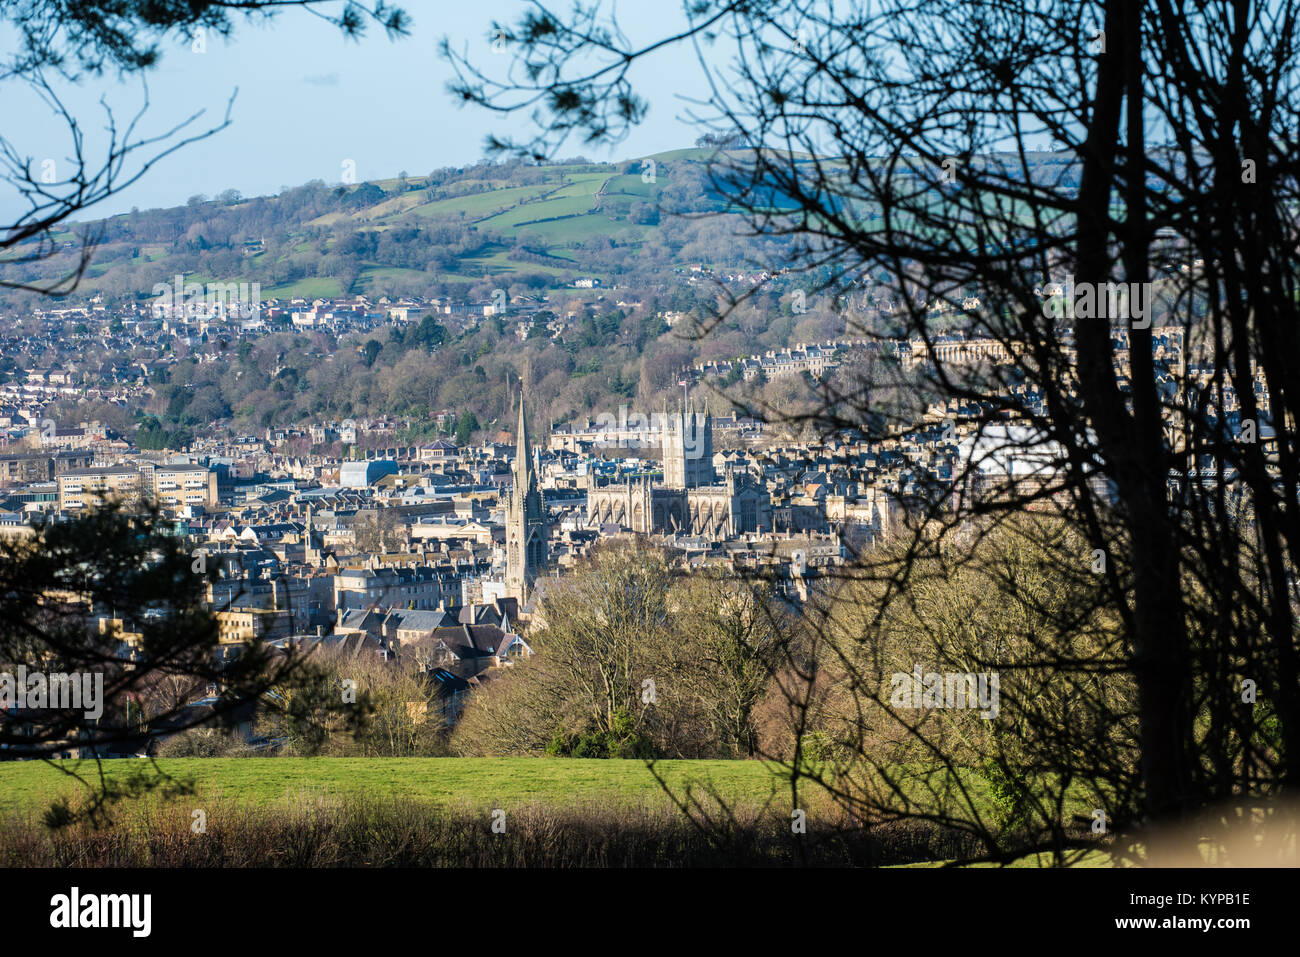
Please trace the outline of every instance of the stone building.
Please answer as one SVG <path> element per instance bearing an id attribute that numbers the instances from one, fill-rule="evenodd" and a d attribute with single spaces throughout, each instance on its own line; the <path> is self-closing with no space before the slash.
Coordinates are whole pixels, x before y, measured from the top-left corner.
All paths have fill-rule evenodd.
<path id="1" fill-rule="evenodd" d="M 664 472 L 664 487 L 675 489 L 687 489 L 714 485 L 712 418 L 708 412 L 699 413 L 687 408 L 675 415 L 665 414 L 663 431 L 660 438 Z"/>
<path id="2" fill-rule="evenodd" d="M 718 539 L 771 530 L 770 497 L 748 474 L 735 472 L 729 467 L 721 484 L 715 484 L 712 450 L 712 424 L 710 415 L 683 410 L 668 417 L 662 440 L 664 483 L 655 486 L 646 478 L 600 486 L 592 473 L 588 475 L 586 523 L 589 528 L 614 523 L 641 534 L 683 534 Z"/>
<path id="3" fill-rule="evenodd" d="M 515 458 L 513 466 L 513 486 L 507 497 L 505 511 L 507 572 L 506 577 L 506 593 L 523 605 L 546 559 L 547 541 L 546 514 L 539 481 L 539 471 L 532 459 L 532 451 L 526 422 L 524 396 L 521 391 Z"/>

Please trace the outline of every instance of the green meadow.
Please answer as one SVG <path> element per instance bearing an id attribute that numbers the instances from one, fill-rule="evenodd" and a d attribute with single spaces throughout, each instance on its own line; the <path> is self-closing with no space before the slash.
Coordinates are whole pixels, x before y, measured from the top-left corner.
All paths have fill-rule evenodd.
<path id="1" fill-rule="evenodd" d="M 0 763 L 0 840 L 3 862 L 11 866 L 326 866 L 388 863 L 420 866 L 440 864 L 578 866 L 670 866 L 791 863 L 789 785 L 776 766 L 757 761 L 673 760 L 656 761 L 553 758 L 320 758 L 196 758 L 184 759 Z M 815 842 L 825 864 L 937 867 L 980 849 L 919 820 L 865 832 L 852 828 L 828 843 Z M 111 826 L 103 833 L 87 822 L 53 832 L 43 823 L 47 811 L 64 801 L 75 811 L 90 791 L 73 773 L 96 785 L 102 772 L 111 791 L 130 795 L 110 809 Z M 522 857 L 505 859 L 473 835 L 501 808 L 523 829 Z M 803 785 L 799 801 L 812 834 L 835 835 L 839 815 L 816 786 Z M 743 840 L 735 847 L 716 844 L 687 820 L 680 806 L 702 809 L 704 817 L 723 827 L 714 837 Z M 285 840 L 301 840 L 304 826 L 316 835 L 310 855 L 282 861 Z M 201 846 L 190 840 L 189 821 L 201 810 L 212 824 L 213 841 Z M 1070 853 L 1073 866 L 1108 866 L 1110 856 L 1101 850 Z M 1049 855 L 1030 856 L 1012 866 L 1051 866 Z M 156 785 L 149 793 L 138 791 L 136 778 Z M 987 807 L 990 795 L 980 792 L 975 799 Z"/>
<path id="2" fill-rule="evenodd" d="M 101 766 L 109 782 L 124 786 L 133 774 L 165 775 L 193 792 L 193 799 L 233 802 L 250 807 L 271 807 L 304 799 L 408 799 L 446 807 L 535 803 L 556 806 L 600 804 L 635 805 L 671 804 L 669 799 L 644 761 L 555 758 L 193 758 L 158 760 L 155 765 L 144 760 L 106 760 Z M 654 767 L 675 794 L 710 782 L 727 801 L 750 805 L 789 800 L 776 771 L 758 761 L 657 761 Z M 66 772 L 75 772 L 93 781 L 99 772 L 94 761 L 28 762 L 0 763 L 0 816 L 38 816 L 54 801 L 65 796 L 73 805 L 86 788 Z"/>

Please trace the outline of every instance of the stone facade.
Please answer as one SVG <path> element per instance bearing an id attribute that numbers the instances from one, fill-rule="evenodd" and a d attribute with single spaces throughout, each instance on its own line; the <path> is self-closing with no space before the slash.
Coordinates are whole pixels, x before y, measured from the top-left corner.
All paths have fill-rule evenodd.
<path id="1" fill-rule="evenodd" d="M 710 415 L 684 410 L 668 418 L 662 446 L 665 478 L 663 485 L 653 485 L 647 478 L 598 487 L 593 475 L 588 476 L 586 522 L 590 528 L 614 523 L 640 534 L 682 534 L 716 539 L 770 530 L 770 496 L 747 475 L 728 469 L 722 484 L 715 484 L 712 449 L 712 425 Z"/>
<path id="2" fill-rule="evenodd" d="M 699 413 L 688 408 L 671 415 L 666 415 L 664 433 L 660 436 L 664 473 L 664 487 L 675 489 L 690 489 L 714 484 L 712 420 L 709 412 Z"/>

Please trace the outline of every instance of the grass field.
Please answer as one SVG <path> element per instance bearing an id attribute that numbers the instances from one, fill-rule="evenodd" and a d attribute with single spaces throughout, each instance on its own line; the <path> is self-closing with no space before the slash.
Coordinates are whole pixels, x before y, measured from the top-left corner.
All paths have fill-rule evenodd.
<path id="1" fill-rule="evenodd" d="M 560 265 L 528 262 L 515 262 L 508 258 L 509 250 L 497 250 L 489 255 L 462 258 L 461 264 L 467 273 L 476 272 L 495 274 L 520 273 L 535 273 L 546 274 L 556 277 L 563 275 L 567 268 Z"/>
<path id="2" fill-rule="evenodd" d="M 627 243 L 639 241 L 647 235 L 654 227 L 614 221 L 602 212 L 594 212 L 571 218 L 542 223 L 535 223 L 521 226 L 518 230 L 539 235 L 551 243 L 566 244 L 580 242 L 592 236 L 606 236 L 618 242 Z"/>
<path id="3" fill-rule="evenodd" d="M 88 761 L 0 763 L 0 863 L 9 866 L 215 866 L 405 864 L 411 866 L 445 863 L 605 866 L 618 861 L 633 866 L 791 863 L 789 790 L 777 767 L 754 761 L 659 761 L 652 771 L 643 761 L 529 758 L 210 758 L 106 761 L 101 767 L 113 791 L 129 792 L 135 775 L 169 785 L 114 805 L 107 833 L 85 823 L 53 832 L 42 823 L 47 811 L 63 799 L 76 811 L 89 791 L 66 770 L 96 781 L 100 768 Z M 825 864 L 936 866 L 980 850 L 970 841 L 925 822 L 898 822 L 865 832 L 852 826 L 837 833 L 839 816 L 821 791 L 805 786 L 799 799 Z M 506 858 L 474 836 L 499 808 L 520 826 L 523 843 Z M 707 807 L 705 816 L 717 825 L 734 813 L 738 829 L 724 827 L 709 838 L 694 829 L 673 799 Z M 192 842 L 187 824 L 200 809 L 211 823 L 213 839 L 201 848 Z M 1106 853 L 1088 851 L 1074 866 L 1104 866 L 1111 863 Z M 284 856 L 285 841 L 305 841 L 312 846 L 306 856 Z M 1016 866 L 1050 866 L 1046 856 Z M 719 816 L 718 798 L 732 811 Z"/>
<path id="4" fill-rule="evenodd" d="M 514 208 L 518 205 L 538 198 L 555 190 L 557 183 L 549 183 L 500 188 L 484 192 L 437 200 L 414 207 L 408 214 L 424 218 L 436 218 L 442 216 L 451 216 L 463 213 L 471 219 L 480 219 L 501 211 Z"/>
<path id="5" fill-rule="evenodd" d="M 585 805 L 594 802 L 609 805 L 669 804 L 667 797 L 643 761 L 528 758 L 274 758 L 204 758 L 159 760 L 157 769 L 180 781 L 188 782 L 199 800 L 230 801 L 253 807 L 267 807 L 304 798 L 407 798 L 445 806 L 481 805 L 491 807 L 513 804 Z M 789 801 L 774 771 L 757 761 L 661 761 L 655 767 L 678 793 L 690 783 L 712 782 L 729 801 L 758 805 L 773 797 Z M 59 796 L 74 800 L 83 786 L 57 768 L 40 762 L 7 762 L 0 765 L 0 816 L 38 817 Z M 124 783 L 130 774 L 152 769 L 146 761 L 117 760 L 102 765 L 111 782 Z M 94 762 L 63 761 L 60 768 L 91 776 L 97 773 Z"/>
<path id="6" fill-rule="evenodd" d="M 428 280 L 430 275 L 421 270 L 387 266 L 367 266 L 360 271 L 359 278 L 360 282 L 374 295 L 381 295 L 392 288 L 392 282 L 402 279 Z"/>
<path id="7" fill-rule="evenodd" d="M 301 297 L 309 299 L 333 297 L 343 294 L 340 281 L 331 277 L 308 277 L 289 284 L 263 289 L 261 294 L 266 298 L 286 298 Z"/>

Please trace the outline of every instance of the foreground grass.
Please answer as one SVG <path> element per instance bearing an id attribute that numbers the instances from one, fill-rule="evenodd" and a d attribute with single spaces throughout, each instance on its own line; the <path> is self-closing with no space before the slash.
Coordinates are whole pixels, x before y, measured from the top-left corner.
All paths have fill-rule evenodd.
<path id="1" fill-rule="evenodd" d="M 752 761 L 663 761 L 650 768 L 642 761 L 551 759 L 462 759 L 246 758 L 131 761 L 0 764 L 0 866 L 87 867 L 581 866 L 602 867 L 729 866 L 885 866 L 926 858 L 943 859 L 968 849 L 932 825 L 892 827 L 873 834 L 832 827 L 828 805 L 807 801 L 809 839 L 793 838 L 785 783 L 775 767 Z M 84 820 L 52 830 L 42 820 L 51 805 L 65 798 L 75 809 L 89 792 L 65 770 L 96 780 L 102 770 L 111 789 L 129 791 L 135 778 L 170 784 L 113 804 L 105 827 Z M 700 828 L 673 803 L 689 797 Z"/>
<path id="2" fill-rule="evenodd" d="M 719 827 L 700 828 L 669 807 L 626 809 L 599 803 L 560 807 L 538 804 L 514 805 L 498 819 L 479 808 L 441 808 L 401 798 L 375 801 L 351 797 L 339 802 L 300 801 L 273 808 L 249 808 L 228 801 L 212 807 L 200 820 L 184 805 L 165 804 L 150 796 L 120 808 L 110 827 L 96 827 L 84 820 L 55 830 L 31 821 L 0 817 L 0 867 L 304 867 L 692 867 L 889 866 L 927 858 L 939 860 L 971 852 L 965 841 L 921 821 L 844 831 L 822 828 L 810 814 L 808 836 L 795 837 L 786 818 L 754 808 L 742 809 Z"/>
<path id="3" fill-rule="evenodd" d="M 817 787 L 805 785 L 799 803 L 807 815 L 808 835 L 801 843 L 792 838 L 788 782 L 777 766 L 756 761 L 690 760 L 643 761 L 530 758 L 189 758 L 185 759 L 0 763 L 0 865 L 21 866 L 786 866 L 800 863 L 835 866 L 936 866 L 981 852 L 973 838 L 923 822 L 898 822 L 866 832 L 843 817 Z M 83 822 L 50 831 L 45 814 L 62 801 L 76 811 L 91 792 L 73 773 L 96 785 L 102 772 L 109 791 L 132 795 L 110 806 L 106 828 Z M 491 829 L 494 813 L 504 813 L 509 838 Z M 206 824 L 201 834 L 190 827 L 199 813 Z M 680 811 L 679 801 L 690 805 L 696 824 Z M 1089 856 L 1084 865 L 1105 865 L 1104 856 Z M 1019 866 L 1051 866 L 1046 856 Z"/>
<path id="4" fill-rule="evenodd" d="M 951 860 L 932 860 L 893 865 L 899 869 L 934 868 L 953 866 L 974 869 L 994 869 L 1004 867 L 1019 869 L 1024 868 L 1045 868 L 1057 866 L 1051 854 L 1045 853 L 1027 854 L 1008 864 L 981 862 L 966 864 Z M 1067 866 L 1074 868 L 1096 868 L 1120 866 L 1119 860 L 1113 855 L 1105 851 L 1071 851 L 1067 858 Z"/>
<path id="5" fill-rule="evenodd" d="M 190 758 L 157 760 L 156 769 L 193 793 L 177 800 L 219 803 L 232 800 L 247 808 L 267 808 L 306 799 L 343 801 L 356 797 L 375 801 L 406 799 L 437 807 L 481 806 L 488 809 L 533 804 L 556 807 L 596 803 L 615 806 L 669 807 L 673 804 L 644 762 L 637 760 L 588 760 L 557 758 Z M 156 777 L 153 763 L 142 760 L 117 760 L 104 762 L 82 761 L 0 763 L 0 817 L 39 817 L 56 799 L 67 798 L 74 806 L 87 788 L 65 772 L 72 771 L 95 783 L 102 768 L 108 782 L 121 787 L 141 772 Z M 756 761 L 674 761 L 658 761 L 654 768 L 676 796 L 711 785 L 727 803 L 788 806 L 788 787 L 773 767 Z"/>
<path id="6" fill-rule="evenodd" d="M 788 787 L 778 767 L 750 761 L 637 761 L 522 758 L 371 759 L 362 758 L 206 759 L 0 763 L 0 866 L 169 866 L 180 867 L 485 866 L 837 866 L 940 867 L 980 858 L 987 849 L 969 833 L 916 819 L 862 827 L 809 786 L 798 801 L 808 817 L 805 835 L 792 836 Z M 1200 865 L 1293 866 L 1299 814 L 1280 806 L 1223 808 L 1187 829 L 1185 845 L 1166 864 Z M 63 816 L 63 826 L 48 827 L 47 812 L 65 803 L 69 811 L 79 809 L 91 791 L 68 771 L 97 783 L 101 771 L 110 791 L 126 796 L 109 806 L 107 820 Z M 1067 867 L 1113 866 L 1121 862 L 1075 827 Z M 1048 854 L 1030 854 L 1004 865 L 1040 868 L 1058 863 Z M 683 814 L 677 802 L 689 803 L 692 814 Z"/>

